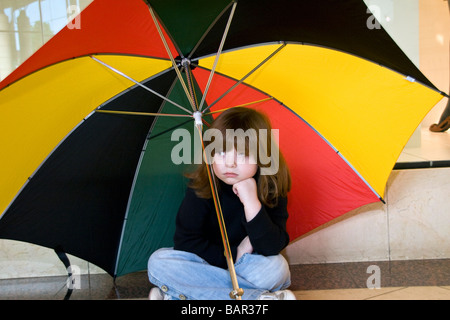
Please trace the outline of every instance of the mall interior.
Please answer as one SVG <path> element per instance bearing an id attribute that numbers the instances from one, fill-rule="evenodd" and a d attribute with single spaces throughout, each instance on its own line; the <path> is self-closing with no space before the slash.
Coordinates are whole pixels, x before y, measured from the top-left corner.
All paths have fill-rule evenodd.
<path id="1" fill-rule="evenodd" d="M 448 103 L 448 98 L 443 98 L 422 121 L 399 157 L 386 185 L 386 201 L 363 206 L 308 233 L 290 244 L 283 252 L 290 265 L 292 281 L 291 289 L 299 300 L 450 300 L 450 131 L 433 132 L 428 128 L 438 122 Z M 53 250 L 32 244 L 0 238 L 0 300 L 103 300 L 126 299 L 146 300 L 151 287 L 145 270 L 113 279 L 109 274 L 91 263 L 70 255 L 71 264 L 79 267 L 79 286 L 72 290 L 67 288 L 67 271 Z M 447 0 L 364 0 L 386 30 L 406 54 L 435 86 L 448 93 L 450 85 L 450 7 Z M 57 33 L 93 0 L 0 0 L 0 80 L 3 79 Z"/>

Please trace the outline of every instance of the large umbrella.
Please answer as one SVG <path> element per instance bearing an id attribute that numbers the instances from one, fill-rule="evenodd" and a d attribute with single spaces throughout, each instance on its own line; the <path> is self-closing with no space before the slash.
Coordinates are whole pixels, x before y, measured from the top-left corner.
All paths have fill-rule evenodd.
<path id="1" fill-rule="evenodd" d="M 183 174 L 189 164 L 174 164 L 173 153 L 181 158 L 190 152 L 185 149 L 180 152 L 181 138 L 171 136 L 175 129 L 183 128 L 195 136 L 193 115 L 196 110 L 202 112 L 205 122 L 211 121 L 212 112 L 242 104 L 266 112 L 277 130 L 280 147 L 289 165 L 293 179 L 289 202 L 288 230 L 292 240 L 353 209 L 382 199 L 387 178 L 409 137 L 426 114 L 443 96 L 405 55 L 382 28 L 369 23 L 373 18 L 362 0 L 305 0 L 301 1 L 231 0 L 128 0 L 94 0 L 81 14 L 78 23 L 63 29 L 0 84 L 0 215 L 0 237 L 29 242 L 70 253 L 98 265 L 112 275 L 118 276 L 145 268 L 149 255 L 159 247 L 172 245 L 175 216 L 187 184 Z"/>

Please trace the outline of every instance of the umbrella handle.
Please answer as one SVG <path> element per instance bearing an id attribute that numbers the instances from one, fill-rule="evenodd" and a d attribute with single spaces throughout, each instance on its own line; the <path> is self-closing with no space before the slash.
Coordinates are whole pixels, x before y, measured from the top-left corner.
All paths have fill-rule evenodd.
<path id="1" fill-rule="evenodd" d="M 227 258 L 228 269 L 229 271 L 232 283 L 233 289 L 229 294 L 230 298 L 237 300 L 241 300 L 242 295 L 244 294 L 244 290 L 241 288 L 239 288 L 239 284 L 238 283 L 233 261 L 231 254 L 229 259 L 226 254 L 225 255 Z"/>

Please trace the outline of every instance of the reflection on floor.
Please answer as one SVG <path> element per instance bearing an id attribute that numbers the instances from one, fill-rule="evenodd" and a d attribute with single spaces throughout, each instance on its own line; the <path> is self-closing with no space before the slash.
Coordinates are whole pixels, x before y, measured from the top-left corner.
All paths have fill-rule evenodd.
<path id="1" fill-rule="evenodd" d="M 421 142 L 419 147 L 408 147 L 403 150 L 397 162 L 396 167 L 400 169 L 419 168 L 448 167 L 450 166 L 450 131 L 439 133 L 431 132 L 426 128 L 422 128 L 421 133 Z"/>
<path id="2" fill-rule="evenodd" d="M 450 300 L 450 258 L 441 260 L 418 260 L 371 262 L 346 263 L 311 265 L 299 265 L 291 266 L 292 282 L 291 289 L 295 291 L 298 300 L 404 300 Z"/>
<path id="3" fill-rule="evenodd" d="M 306 265 L 291 265 L 292 282 L 291 289 L 299 300 L 331 300 L 398 299 L 417 299 L 421 300 L 432 299 L 450 300 L 450 259 L 430 260 L 341 263 Z M 106 274 L 86 275 L 81 276 L 79 288 L 75 287 L 69 297 L 67 293 L 66 277 L 47 277 L 0 280 L 0 299 L 5 300 L 13 299 L 60 300 L 67 298 L 77 300 L 146 299 L 151 286 L 147 278 L 146 272 L 137 272 L 117 278 L 114 282 L 112 277 Z M 381 287 L 368 289 L 368 287 Z"/>

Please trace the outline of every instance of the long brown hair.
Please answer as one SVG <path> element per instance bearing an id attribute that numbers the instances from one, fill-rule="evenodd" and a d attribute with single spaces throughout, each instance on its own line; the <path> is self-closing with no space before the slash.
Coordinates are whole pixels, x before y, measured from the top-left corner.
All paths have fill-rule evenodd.
<path id="1" fill-rule="evenodd" d="M 235 107 L 226 110 L 217 117 L 212 123 L 211 129 L 219 129 L 225 139 L 226 135 L 226 130 L 231 129 L 235 130 L 240 129 L 244 131 L 251 129 L 255 130 L 266 129 L 269 134 L 267 134 L 267 141 L 261 141 L 260 135 L 252 136 L 248 136 L 248 140 L 257 139 L 258 149 L 262 146 L 267 146 L 267 149 L 272 151 L 270 155 L 270 161 L 277 161 L 277 166 L 278 170 L 273 174 L 258 174 L 262 169 L 270 165 L 261 162 L 259 157 L 255 157 L 258 167 L 257 179 L 259 200 L 265 205 L 272 208 L 278 204 L 278 197 L 286 197 L 291 185 L 291 179 L 288 167 L 278 147 L 271 137 L 270 133 L 272 128 L 270 121 L 266 115 L 253 109 L 241 107 Z M 208 199 L 212 197 L 211 188 L 208 177 L 206 164 L 203 162 L 192 172 L 186 174 L 187 177 L 191 179 L 189 186 L 194 189 L 198 197 Z M 250 152 L 248 147 L 251 142 L 247 140 L 245 144 L 246 148 L 246 156 Z M 212 142 L 205 141 L 205 148 Z M 215 176 L 217 187 L 218 185 L 218 180 Z M 275 149 L 277 154 L 272 154 Z M 236 149 L 236 141 L 234 141 L 235 147 Z"/>

